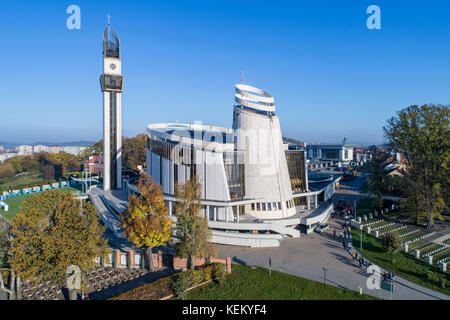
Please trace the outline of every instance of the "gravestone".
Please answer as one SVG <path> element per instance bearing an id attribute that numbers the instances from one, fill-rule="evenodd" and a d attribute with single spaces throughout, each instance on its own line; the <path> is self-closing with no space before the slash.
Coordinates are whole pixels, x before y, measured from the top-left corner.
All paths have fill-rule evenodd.
<path id="1" fill-rule="evenodd" d="M 373 218 L 373 214 L 371 213 L 369 213 L 369 219 L 372 219 Z"/>
<path id="2" fill-rule="evenodd" d="M 367 233 L 370 234 L 371 232 L 371 228 L 369 227 L 367 227 Z"/>
<path id="3" fill-rule="evenodd" d="M 440 268 L 442 272 L 446 272 L 447 270 L 447 262 L 441 262 L 440 264 Z"/>
<path id="4" fill-rule="evenodd" d="M 367 215 L 363 215 L 363 221 L 367 221 Z"/>
<path id="5" fill-rule="evenodd" d="M 391 211 L 395 210 L 395 206 L 393 203 L 391 206 Z"/>
<path id="6" fill-rule="evenodd" d="M 420 250 L 419 249 L 415 249 L 415 258 L 419 259 L 420 257 Z"/>
<path id="7" fill-rule="evenodd" d="M 409 245 L 408 244 L 404 244 L 404 252 L 407 253 L 408 253 L 409 247 Z"/>
<path id="8" fill-rule="evenodd" d="M 433 263 L 433 255 L 432 257 L 431 255 L 427 257 L 427 261 L 429 265 L 432 265 Z"/>
<path id="9" fill-rule="evenodd" d="M 373 216 L 378 217 L 378 213 L 375 209 L 374 214 L 375 215 Z"/>
<path id="10" fill-rule="evenodd" d="M 361 223 L 361 217 L 357 217 L 357 222 L 360 223 Z"/>
<path id="11" fill-rule="evenodd" d="M 379 230 L 375 231 L 375 237 L 378 238 L 379 236 L 379 231 L 377 231 Z"/>

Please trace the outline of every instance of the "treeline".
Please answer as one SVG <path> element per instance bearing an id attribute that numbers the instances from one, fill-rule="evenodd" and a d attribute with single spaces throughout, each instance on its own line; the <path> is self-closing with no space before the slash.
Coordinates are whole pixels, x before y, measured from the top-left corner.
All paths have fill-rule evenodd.
<path id="1" fill-rule="evenodd" d="M 447 210 L 450 199 L 449 185 L 450 179 L 449 169 L 450 165 L 450 131 L 449 106 L 432 105 L 411 106 L 400 111 L 393 117 L 387 121 L 387 125 L 383 128 L 386 139 L 394 152 L 400 152 L 406 159 L 405 172 L 397 187 L 401 188 L 402 192 L 405 197 L 404 206 L 407 212 L 415 218 L 416 223 L 426 222 L 428 230 L 434 227 L 434 219 L 442 219 L 441 213 Z M 382 202 L 382 194 L 384 190 L 392 188 L 381 165 L 383 161 L 383 155 L 374 149 L 375 154 L 371 164 L 370 176 L 368 180 L 369 193 L 373 194 L 373 207 L 379 207 Z"/>
<path id="2" fill-rule="evenodd" d="M 83 160 L 82 156 L 77 156 L 64 152 L 60 152 L 58 153 L 40 153 L 33 155 L 18 156 L 10 158 L 0 165 L 0 184 L 7 183 L 15 179 L 16 175 L 24 175 L 39 174 L 44 179 L 49 181 L 56 181 L 65 176 L 69 172 L 77 172 L 81 171 Z"/>
<path id="3" fill-rule="evenodd" d="M 126 137 L 122 137 L 122 163 L 123 171 L 134 171 L 138 169 L 138 166 L 142 166 L 144 170 L 146 167 L 146 148 L 147 138 L 146 134 L 139 134 L 135 137 L 130 138 Z M 81 155 L 85 160 L 90 156 L 98 155 L 103 155 L 103 139 L 88 148 L 84 149 Z"/>

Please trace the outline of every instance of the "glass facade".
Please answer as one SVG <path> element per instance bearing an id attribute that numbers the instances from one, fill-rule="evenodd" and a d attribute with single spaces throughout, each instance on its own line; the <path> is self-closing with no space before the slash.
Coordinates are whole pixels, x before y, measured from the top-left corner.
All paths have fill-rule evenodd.
<path id="1" fill-rule="evenodd" d="M 337 149 L 322 149 L 322 158 L 329 159 L 335 159 L 339 160 L 339 152 L 340 150 L 336 148 Z"/>
<path id="2" fill-rule="evenodd" d="M 123 86 L 123 76 L 119 75 L 114 75 L 102 74 L 100 80 L 101 84 L 101 88 L 103 92 L 107 91 L 111 91 L 122 92 Z"/>
<path id="3" fill-rule="evenodd" d="M 307 190 L 306 186 L 305 167 L 305 158 L 304 151 L 297 150 L 293 151 L 286 151 L 286 159 L 290 178 L 291 186 L 293 192 L 302 192 Z"/>
<path id="4" fill-rule="evenodd" d="M 117 93 L 110 92 L 110 154 L 111 164 L 110 168 L 111 186 L 112 189 L 117 189 Z"/>
<path id="5" fill-rule="evenodd" d="M 231 199 L 242 199 L 245 194 L 245 166 L 239 158 L 242 154 L 234 152 L 230 152 L 226 153 L 223 153 L 224 165 Z"/>
<path id="6" fill-rule="evenodd" d="M 103 38 L 104 40 L 104 56 L 114 58 L 119 58 L 120 56 L 120 42 L 119 38 L 114 30 L 109 26 L 105 29 Z"/>

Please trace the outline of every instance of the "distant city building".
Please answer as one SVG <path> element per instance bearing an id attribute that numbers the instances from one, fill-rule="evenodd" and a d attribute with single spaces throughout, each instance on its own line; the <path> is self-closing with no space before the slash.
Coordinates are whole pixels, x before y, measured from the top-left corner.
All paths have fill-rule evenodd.
<path id="1" fill-rule="evenodd" d="M 33 147 L 28 145 L 27 145 L 16 146 L 15 151 L 20 155 L 31 155 L 33 152 Z"/>
<path id="2" fill-rule="evenodd" d="M 83 169 L 88 171 L 93 174 L 100 174 L 103 170 L 103 156 L 90 156 L 83 164 Z"/>
<path id="3" fill-rule="evenodd" d="M 3 151 L 4 150 L 3 147 L 4 146 L 0 146 L 0 151 Z"/>
<path id="4" fill-rule="evenodd" d="M 346 163 L 353 161 L 353 146 L 349 145 L 348 138 L 344 138 L 343 143 L 337 145 L 329 144 L 308 144 L 306 147 L 307 153 L 307 157 L 311 162 L 326 161 L 330 161 Z"/>
<path id="5" fill-rule="evenodd" d="M 60 147 L 60 151 L 62 151 L 70 154 L 75 155 L 75 156 L 80 154 L 82 150 L 86 149 L 86 147 L 72 146 L 62 146 L 64 147 Z"/>
<path id="6" fill-rule="evenodd" d="M 37 145 L 33 147 L 33 153 L 49 152 L 49 147 L 47 146 L 41 145 Z"/>

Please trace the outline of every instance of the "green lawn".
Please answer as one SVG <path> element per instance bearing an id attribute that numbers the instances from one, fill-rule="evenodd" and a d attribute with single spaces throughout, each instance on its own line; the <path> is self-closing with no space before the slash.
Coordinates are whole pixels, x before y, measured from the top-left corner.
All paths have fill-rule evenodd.
<path id="1" fill-rule="evenodd" d="M 381 244 L 381 240 L 376 238 L 363 232 L 363 249 L 361 253 L 363 256 L 373 263 L 387 270 L 395 272 L 399 276 L 423 286 L 450 295 L 450 276 L 448 272 L 446 273 L 441 272 L 437 265 L 430 266 L 423 260 L 416 260 L 413 256 L 402 251 L 391 255 L 383 251 Z M 353 244 L 356 249 L 360 251 L 360 231 L 352 227 L 353 240 Z M 446 288 L 442 288 L 440 285 L 440 278 L 446 278 Z"/>
<path id="2" fill-rule="evenodd" d="M 29 195 L 22 195 L 24 196 L 13 197 L 15 198 L 8 199 L 4 201 L 9 207 L 7 212 L 0 208 L 0 213 L 6 218 L 10 220 L 12 220 L 13 219 L 15 215 L 19 213 L 23 202 L 26 200 Z"/>
<path id="3" fill-rule="evenodd" d="M 213 282 L 202 287 L 197 288 L 186 293 L 186 299 L 195 300 L 367 300 L 376 298 L 333 286 L 275 271 L 272 271 L 270 279 L 267 269 L 257 267 L 253 270 L 252 267 L 232 264 L 232 272 L 222 284 Z"/>
<path id="4" fill-rule="evenodd" d="M 19 196 L 5 200 L 4 202 L 8 204 L 9 206 L 8 210 L 6 213 L 1 207 L 0 210 L 0 214 L 1 214 L 6 218 L 10 220 L 11 220 L 20 212 L 22 204 L 27 198 L 30 195 L 21 195 L 23 196 Z M 71 187 L 66 187 L 62 189 L 64 190 L 73 192 L 76 191 L 77 193 L 78 189 Z"/>

